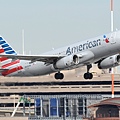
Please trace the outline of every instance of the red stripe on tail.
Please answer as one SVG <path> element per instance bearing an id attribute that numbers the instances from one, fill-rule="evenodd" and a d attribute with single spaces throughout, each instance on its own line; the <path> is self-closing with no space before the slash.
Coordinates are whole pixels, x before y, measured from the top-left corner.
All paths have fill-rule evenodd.
<path id="1" fill-rule="evenodd" d="M 6 64 L 1 67 L 4 68 L 5 68 L 15 64 L 20 63 L 20 60 L 17 60 Z"/>
<path id="2" fill-rule="evenodd" d="M 22 69 L 24 68 L 22 66 L 18 66 L 18 67 L 10 69 L 11 70 L 7 70 L 1 73 L 3 74 L 1 75 L 5 76 L 12 73 Z"/>
<path id="3" fill-rule="evenodd" d="M 2 62 L 6 60 L 8 60 L 8 58 L 4 57 L 0 57 L 0 62 Z"/>
<path id="4" fill-rule="evenodd" d="M 0 53 L 3 53 L 4 51 L 4 49 L 0 49 Z"/>
<path id="5" fill-rule="evenodd" d="M 7 60 L 9 58 L 4 57 L 0 57 L 0 62 Z M 4 49 L 0 49 L 0 53 L 4 53 Z"/>

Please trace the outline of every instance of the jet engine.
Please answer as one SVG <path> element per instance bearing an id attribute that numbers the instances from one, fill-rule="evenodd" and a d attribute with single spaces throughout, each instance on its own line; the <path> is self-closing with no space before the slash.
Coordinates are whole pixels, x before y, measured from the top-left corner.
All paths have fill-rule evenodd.
<path id="1" fill-rule="evenodd" d="M 71 55 L 70 55 L 63 58 L 54 63 L 54 68 L 57 69 L 63 69 L 68 68 L 75 65 L 82 64 L 89 62 L 94 59 L 94 55 L 91 51 L 87 51 L 79 54 Z"/>
<path id="2" fill-rule="evenodd" d="M 54 68 L 57 69 L 63 69 L 71 66 L 76 65 L 79 63 L 79 57 L 76 55 L 71 55 L 67 56 L 59 60 L 54 64 Z"/>
<path id="3" fill-rule="evenodd" d="M 120 65 L 120 55 L 118 54 L 116 55 L 115 55 L 108 57 L 104 59 L 100 62 L 98 64 L 98 68 L 101 69 L 106 69 Z"/>

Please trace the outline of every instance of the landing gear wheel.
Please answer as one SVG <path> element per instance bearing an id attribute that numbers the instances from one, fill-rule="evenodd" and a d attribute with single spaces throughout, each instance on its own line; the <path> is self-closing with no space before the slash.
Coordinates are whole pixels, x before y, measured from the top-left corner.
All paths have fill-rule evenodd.
<path id="1" fill-rule="evenodd" d="M 89 74 L 87 73 L 84 74 L 84 79 L 89 79 Z"/>
<path id="2" fill-rule="evenodd" d="M 84 74 L 84 78 L 87 79 L 92 79 L 93 78 L 93 74 L 88 72 Z"/>
<path id="3" fill-rule="evenodd" d="M 57 79 L 63 79 L 64 78 L 64 74 L 59 72 L 54 74 L 56 75 L 54 76 L 56 80 Z"/>
<path id="4" fill-rule="evenodd" d="M 84 79 L 92 79 L 93 78 L 93 74 L 89 72 L 90 68 L 92 68 L 92 65 L 90 64 L 88 65 L 87 66 L 87 73 L 84 74 Z"/>
<path id="5" fill-rule="evenodd" d="M 92 79 L 93 78 L 93 74 L 91 73 L 89 73 L 89 79 Z"/>

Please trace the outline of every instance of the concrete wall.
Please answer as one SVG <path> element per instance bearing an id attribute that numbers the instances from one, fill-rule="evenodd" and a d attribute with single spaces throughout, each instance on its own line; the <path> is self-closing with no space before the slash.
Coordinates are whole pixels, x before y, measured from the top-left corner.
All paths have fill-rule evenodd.
<path id="1" fill-rule="evenodd" d="M 28 117 L 0 117 L 0 120 L 28 120 Z"/>

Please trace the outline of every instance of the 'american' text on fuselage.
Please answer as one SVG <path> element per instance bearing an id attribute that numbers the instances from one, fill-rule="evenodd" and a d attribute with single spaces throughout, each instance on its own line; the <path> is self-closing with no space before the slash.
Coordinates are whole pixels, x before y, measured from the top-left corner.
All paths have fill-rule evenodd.
<path id="1" fill-rule="evenodd" d="M 78 45 L 79 46 L 69 47 L 67 48 L 66 53 L 67 55 L 71 55 L 70 54 L 78 52 L 91 48 L 101 45 L 101 40 L 99 39 L 97 40 L 91 41 L 87 41 L 86 43 Z"/>

